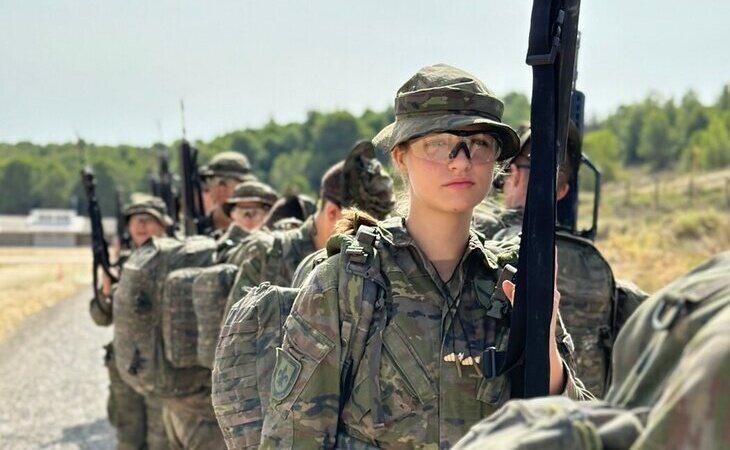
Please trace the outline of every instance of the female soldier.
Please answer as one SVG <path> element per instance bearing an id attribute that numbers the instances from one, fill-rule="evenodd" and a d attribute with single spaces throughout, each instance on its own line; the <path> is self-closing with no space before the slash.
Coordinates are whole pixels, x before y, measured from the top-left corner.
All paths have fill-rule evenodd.
<path id="1" fill-rule="evenodd" d="M 487 317 L 484 305 L 490 301 L 481 286 L 494 286 L 499 260 L 469 228 L 473 209 L 490 189 L 495 162 L 514 156 L 519 145 L 515 131 L 501 121 L 503 103 L 472 75 L 447 65 L 425 67 L 401 87 L 395 100 L 396 121 L 376 135 L 375 144 L 390 151 L 394 164 L 406 180 L 409 197 L 407 215 L 386 220 L 377 225 L 375 246 L 385 291 L 384 324 L 369 336 L 362 360 L 350 365 L 358 369 L 349 378 L 341 377 L 344 346 L 349 338 L 351 325 L 343 316 L 341 297 L 351 290 L 341 284 L 343 254 L 329 257 L 308 276 L 286 322 L 283 345 L 278 351 L 272 386 L 270 406 L 263 425 L 262 448 L 329 448 L 335 446 L 349 448 L 448 448 L 474 424 L 494 411 L 509 398 L 509 387 L 504 376 L 487 379 L 478 366 L 483 351 L 489 347 L 506 348 L 508 323 Z M 583 395 L 561 359 L 556 341 L 550 345 L 550 393 L 566 393 L 579 398 Z M 556 314 L 550 327 L 555 330 Z M 512 284 L 504 287 L 512 294 Z"/>

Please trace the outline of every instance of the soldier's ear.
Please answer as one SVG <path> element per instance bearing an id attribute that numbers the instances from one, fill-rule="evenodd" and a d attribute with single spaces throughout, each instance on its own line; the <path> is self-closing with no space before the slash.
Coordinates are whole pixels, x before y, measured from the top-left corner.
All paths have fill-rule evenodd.
<path id="1" fill-rule="evenodd" d="M 402 144 L 395 147 L 391 152 L 391 158 L 394 165 L 402 175 L 407 176 L 407 167 L 405 161 L 405 149 Z"/>

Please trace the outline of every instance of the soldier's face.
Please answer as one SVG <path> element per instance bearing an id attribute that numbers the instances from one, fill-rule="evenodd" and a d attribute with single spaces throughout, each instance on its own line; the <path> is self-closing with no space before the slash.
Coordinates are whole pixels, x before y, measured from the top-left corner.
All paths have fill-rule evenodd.
<path id="1" fill-rule="evenodd" d="M 230 178 L 214 176 L 206 179 L 204 189 L 204 195 L 208 197 L 211 208 L 225 203 L 231 196 L 238 182 L 237 180 Z"/>
<path id="2" fill-rule="evenodd" d="M 231 211 L 231 217 L 237 225 L 246 230 L 251 232 L 259 229 L 264 222 L 268 211 L 263 204 L 255 202 L 239 202 Z"/>
<path id="3" fill-rule="evenodd" d="M 152 215 L 146 214 L 134 214 L 129 218 L 128 225 L 130 236 L 136 246 L 140 246 L 146 242 L 151 237 L 159 237 L 164 235 L 165 231 L 164 227 Z"/>
<path id="4" fill-rule="evenodd" d="M 473 209 L 487 194 L 491 186 L 495 158 L 470 158 L 465 151 L 459 151 L 451 158 L 445 161 L 434 158 L 425 158 L 420 155 L 428 154 L 428 145 L 439 144 L 440 140 L 453 140 L 454 136 L 449 134 L 432 134 L 412 141 L 405 147 L 400 146 L 393 150 L 393 158 L 398 168 L 407 178 L 409 182 L 411 207 L 423 207 L 441 212 L 462 213 L 470 213 Z M 470 139 L 479 139 L 480 135 L 473 135 Z M 485 141 L 491 137 L 483 135 Z"/>

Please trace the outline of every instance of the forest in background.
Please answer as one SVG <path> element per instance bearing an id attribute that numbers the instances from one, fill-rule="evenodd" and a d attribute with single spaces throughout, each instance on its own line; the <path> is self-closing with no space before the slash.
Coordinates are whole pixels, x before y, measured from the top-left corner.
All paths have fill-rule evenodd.
<path id="1" fill-rule="evenodd" d="M 671 172 L 707 171 L 730 166 L 730 83 L 722 89 L 713 103 L 703 104 L 692 90 L 678 99 L 652 94 L 640 102 L 621 106 L 606 117 L 591 119 L 585 129 L 584 152 L 603 170 L 603 182 L 621 181 L 638 175 Z M 33 208 L 80 208 L 83 197 L 78 171 L 85 165 L 92 165 L 99 181 L 97 190 L 104 215 L 113 215 L 116 188 L 125 193 L 150 190 L 150 175 L 157 171 L 157 156 L 160 151 L 169 151 L 173 171 L 177 171 L 178 141 L 145 147 L 97 145 L 80 141 L 60 144 L 37 145 L 29 142 L 0 143 L 0 190 L 6 194 L 0 197 L 0 214 L 24 214 Z M 346 111 L 308 112 L 303 122 L 282 124 L 272 120 L 263 126 L 230 132 L 206 142 L 196 141 L 202 164 L 217 152 L 232 150 L 246 154 L 259 177 L 282 191 L 315 192 L 322 174 L 330 165 L 344 157 L 355 141 L 372 137 L 393 119 L 392 108 L 382 111 L 367 111 L 357 116 Z M 505 96 L 505 121 L 515 127 L 529 119 L 529 101 L 523 93 L 511 93 Z"/>

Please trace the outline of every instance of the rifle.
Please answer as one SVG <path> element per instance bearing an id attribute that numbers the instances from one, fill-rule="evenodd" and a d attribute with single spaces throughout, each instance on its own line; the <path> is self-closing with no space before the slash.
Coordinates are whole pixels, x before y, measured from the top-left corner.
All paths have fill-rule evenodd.
<path id="1" fill-rule="evenodd" d="M 202 182 L 197 163 L 198 151 L 190 145 L 186 139 L 183 139 L 180 147 L 180 157 L 182 176 L 182 198 L 184 217 L 184 225 L 185 235 L 189 236 L 197 234 L 203 234 L 206 227 L 205 220 L 206 219 L 203 206 L 202 189 Z"/>
<path id="2" fill-rule="evenodd" d="M 118 277 L 111 271 L 112 267 L 118 266 L 110 261 L 109 250 L 109 246 L 104 233 L 101 212 L 96 194 L 96 179 L 91 168 L 87 166 L 81 172 L 81 178 L 87 200 L 87 209 L 91 227 L 91 243 L 93 259 L 92 268 L 92 273 L 94 288 L 94 300 L 101 305 L 105 304 L 99 296 L 99 288 L 98 271 L 100 267 L 113 283 L 118 282 Z"/>
<path id="3" fill-rule="evenodd" d="M 116 227 L 117 236 L 121 250 L 125 250 L 130 249 L 131 243 L 131 237 L 126 226 L 126 219 L 123 212 L 123 192 L 119 189 L 115 189 L 115 205 Z M 91 174 L 92 178 L 93 174 Z"/>
<path id="4" fill-rule="evenodd" d="M 167 214 L 173 219 L 173 225 L 167 228 L 167 232 L 168 236 L 173 236 L 179 220 L 178 213 L 179 199 L 179 195 L 174 183 L 175 176 L 170 172 L 169 163 L 169 155 L 167 149 L 161 149 L 158 154 L 158 175 L 152 178 L 153 195 L 161 198 L 165 203 Z"/>
<path id="5" fill-rule="evenodd" d="M 501 372 L 510 376 L 512 398 L 529 398 L 549 394 L 549 359 L 550 327 L 553 302 L 555 261 L 556 181 L 557 164 L 565 155 L 570 105 L 575 67 L 575 58 L 580 0 L 534 0 L 533 5 L 527 62 L 533 68 L 533 86 L 531 112 L 532 169 L 530 177 L 520 245 L 515 297 L 511 320 L 510 336 Z"/>
<path id="6" fill-rule="evenodd" d="M 594 241 L 597 233 L 598 213 L 600 200 L 601 172 L 585 153 L 581 152 L 580 164 L 576 171 L 576 177 L 570 181 L 567 195 L 557 203 L 557 223 L 560 228 L 570 233 Z M 594 197 L 592 213 L 592 226 L 588 229 L 578 230 L 579 187 L 580 169 L 584 166 L 594 174 Z M 577 79 L 577 55 L 579 48 L 580 35 L 578 35 L 576 46 L 576 60 L 573 78 L 573 93 L 571 98 L 570 119 L 577 127 L 579 138 L 579 146 L 582 150 L 582 142 L 585 124 L 584 114 L 585 108 L 585 94 L 574 87 Z"/>

